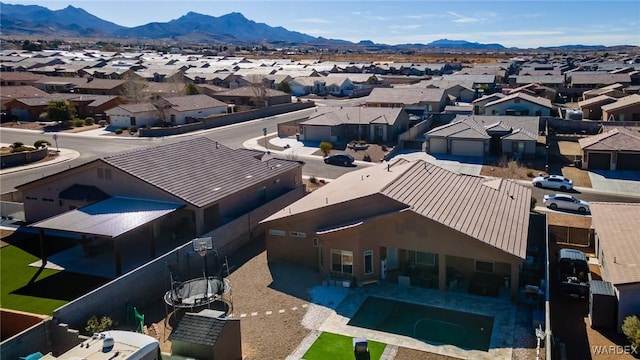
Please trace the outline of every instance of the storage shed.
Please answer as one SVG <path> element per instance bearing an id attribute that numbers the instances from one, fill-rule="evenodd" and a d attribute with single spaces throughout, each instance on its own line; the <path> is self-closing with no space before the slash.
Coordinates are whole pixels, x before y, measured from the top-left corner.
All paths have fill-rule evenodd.
<path id="1" fill-rule="evenodd" d="M 599 280 L 590 280 L 589 307 L 589 319 L 592 328 L 597 327 L 602 328 L 613 329 L 616 327 L 617 315 L 617 300 L 613 286 L 610 282 Z"/>

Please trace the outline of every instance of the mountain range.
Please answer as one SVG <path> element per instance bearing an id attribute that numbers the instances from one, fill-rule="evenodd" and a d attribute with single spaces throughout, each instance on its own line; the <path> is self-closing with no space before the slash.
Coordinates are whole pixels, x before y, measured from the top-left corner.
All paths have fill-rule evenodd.
<path id="1" fill-rule="evenodd" d="M 169 22 L 154 22 L 134 27 L 126 27 L 104 20 L 81 9 L 71 6 L 58 10 L 53 10 L 37 5 L 13 5 L 0 2 L 0 36 L 33 36 L 50 37 L 52 33 L 61 38 L 108 38 L 137 39 L 169 39 L 180 42 L 219 44 L 251 44 L 349 46 L 359 46 L 379 49 L 389 47 L 401 47 L 421 48 L 502 50 L 506 48 L 499 44 L 484 44 L 459 40 L 442 39 L 426 44 L 408 44 L 391 46 L 383 44 L 376 44 L 366 39 L 356 44 L 345 40 L 315 37 L 302 33 L 288 30 L 282 27 L 273 27 L 263 23 L 257 23 L 244 17 L 241 13 L 234 12 L 218 17 L 191 12 Z"/>

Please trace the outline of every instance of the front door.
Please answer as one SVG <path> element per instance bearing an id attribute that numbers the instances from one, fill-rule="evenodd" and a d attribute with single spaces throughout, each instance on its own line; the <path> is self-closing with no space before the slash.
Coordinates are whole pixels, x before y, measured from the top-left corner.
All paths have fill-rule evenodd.
<path id="1" fill-rule="evenodd" d="M 394 248 L 389 248 L 388 246 L 387 251 L 387 269 L 390 270 L 394 270 L 398 269 L 398 249 Z"/>

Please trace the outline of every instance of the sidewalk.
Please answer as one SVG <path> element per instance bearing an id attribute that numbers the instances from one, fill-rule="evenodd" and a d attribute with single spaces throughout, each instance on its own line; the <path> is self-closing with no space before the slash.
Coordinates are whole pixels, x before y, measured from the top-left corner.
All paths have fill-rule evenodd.
<path id="1" fill-rule="evenodd" d="M 42 161 L 30 164 L 19 166 L 12 167 L 0 170 L 0 175 L 8 174 L 35 168 L 46 166 L 53 164 L 69 161 L 78 158 L 81 154 L 75 150 L 63 148 L 58 148 L 58 155 L 55 159 L 47 161 Z M 1 146 L 8 146 L 8 144 L 1 144 Z M 56 151 L 51 149 L 50 149 L 50 151 Z"/>

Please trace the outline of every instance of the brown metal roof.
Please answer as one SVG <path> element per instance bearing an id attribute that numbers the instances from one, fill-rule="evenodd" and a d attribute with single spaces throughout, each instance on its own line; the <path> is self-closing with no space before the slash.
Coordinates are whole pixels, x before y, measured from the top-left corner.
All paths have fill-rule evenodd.
<path id="1" fill-rule="evenodd" d="M 486 178 L 454 173 L 422 160 L 411 161 L 401 160 L 388 165 L 382 164 L 355 171 L 344 175 L 267 218 L 263 222 L 271 221 L 365 197 L 376 196 L 383 196 L 397 204 L 403 204 L 414 212 L 518 257 L 525 258 L 529 223 L 531 189 L 508 180 Z M 345 221 L 355 221 L 355 219 L 345 219 Z M 397 206 L 390 206 L 398 210 Z"/>
<path id="2" fill-rule="evenodd" d="M 593 226 L 599 239 L 599 245 L 605 256 L 599 259 L 603 270 L 603 279 L 615 285 L 640 282 L 640 240 L 637 221 L 640 217 L 640 203 L 613 203 L 591 202 L 590 207 L 592 215 Z"/>
<path id="3" fill-rule="evenodd" d="M 417 161 L 400 177 L 386 187 L 382 193 L 392 198 L 411 206 L 415 212 L 502 250 L 522 258 L 526 256 L 526 249 L 529 220 L 531 190 L 512 181 L 497 179 L 490 179 L 454 173 L 427 162 Z"/>
<path id="4" fill-rule="evenodd" d="M 260 160 L 252 153 L 230 149 L 210 139 L 202 137 L 195 139 L 138 150 L 106 157 L 101 160 L 148 183 L 172 194 L 187 202 L 199 207 L 204 207 L 242 190 L 301 166 L 300 162 L 278 159 Z"/>

